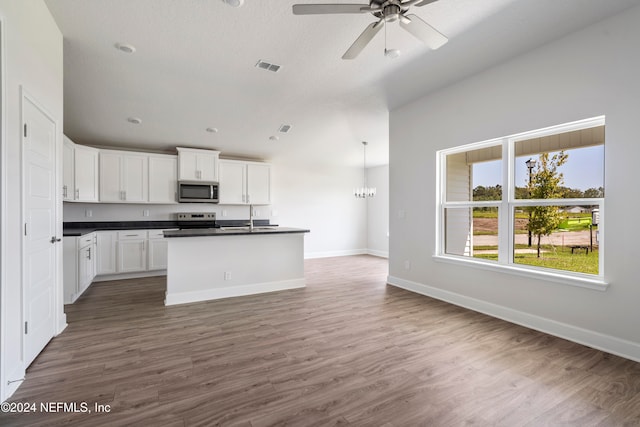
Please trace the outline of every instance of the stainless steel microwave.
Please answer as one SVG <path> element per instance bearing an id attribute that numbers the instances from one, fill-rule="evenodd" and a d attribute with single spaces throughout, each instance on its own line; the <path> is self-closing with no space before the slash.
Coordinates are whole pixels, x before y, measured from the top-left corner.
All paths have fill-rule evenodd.
<path id="1" fill-rule="evenodd" d="M 219 199 L 218 200 L 219 184 L 216 182 L 194 181 L 178 181 L 178 201 L 182 203 L 218 203 Z"/>

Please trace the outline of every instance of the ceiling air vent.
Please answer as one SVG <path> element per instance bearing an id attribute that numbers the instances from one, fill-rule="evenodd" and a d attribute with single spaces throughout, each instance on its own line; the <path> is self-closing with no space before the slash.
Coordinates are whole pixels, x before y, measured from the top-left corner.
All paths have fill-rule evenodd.
<path id="1" fill-rule="evenodd" d="M 280 125 L 279 132 L 284 133 L 288 133 L 291 129 L 292 126 L 287 124 Z"/>
<path id="2" fill-rule="evenodd" d="M 262 60 L 260 60 L 256 63 L 256 67 L 262 69 L 274 72 L 277 72 L 281 67 L 281 66 L 274 64 L 269 63 Z"/>

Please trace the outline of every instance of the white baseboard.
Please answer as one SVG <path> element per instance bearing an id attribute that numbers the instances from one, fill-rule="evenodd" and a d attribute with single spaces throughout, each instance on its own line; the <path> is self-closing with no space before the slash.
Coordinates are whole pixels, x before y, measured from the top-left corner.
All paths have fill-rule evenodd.
<path id="1" fill-rule="evenodd" d="M 367 254 L 374 256 L 385 258 L 389 258 L 389 254 L 388 251 L 382 251 L 370 249 L 368 249 L 367 252 Z"/>
<path id="2" fill-rule="evenodd" d="M 93 280 L 93 282 L 97 282 L 106 281 L 127 279 L 136 278 L 150 277 L 161 276 L 167 276 L 167 270 L 156 270 L 154 271 L 148 271 L 128 273 L 123 273 L 111 274 L 96 276 Z"/>
<path id="3" fill-rule="evenodd" d="M 305 288 L 306 284 L 304 277 L 299 279 L 283 280 L 284 281 L 257 283 L 232 287 L 209 289 L 207 290 L 166 294 L 165 301 L 165 305 L 173 305 L 234 297 L 292 289 L 301 288 Z"/>
<path id="4" fill-rule="evenodd" d="M 306 259 L 308 259 L 334 257 L 357 255 L 367 254 L 369 250 L 365 249 L 353 249 L 349 250 L 328 251 L 318 252 L 305 252 L 304 257 Z"/>
<path id="5" fill-rule="evenodd" d="M 420 283 L 407 280 L 392 276 L 388 276 L 387 283 L 394 286 L 444 301 L 498 318 L 513 323 L 568 340 L 632 360 L 640 362 L 640 344 L 630 341 L 545 318 L 455 293 Z"/>

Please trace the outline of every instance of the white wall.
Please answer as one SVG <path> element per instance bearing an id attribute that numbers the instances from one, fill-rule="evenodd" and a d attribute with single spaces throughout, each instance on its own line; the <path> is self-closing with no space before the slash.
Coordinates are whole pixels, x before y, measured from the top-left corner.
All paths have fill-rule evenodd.
<path id="1" fill-rule="evenodd" d="M 367 182 L 369 186 L 376 188 L 377 193 L 375 197 L 367 200 L 367 243 L 368 253 L 374 255 L 384 257 L 388 257 L 389 251 L 389 165 L 367 168 Z"/>
<path id="2" fill-rule="evenodd" d="M 640 208 L 635 187 L 640 146 L 637 141 L 637 125 L 640 111 L 640 58 L 636 42 L 640 39 L 640 6 L 552 43 L 390 112 L 390 282 L 482 311 L 635 359 L 640 361 L 640 288 L 637 269 L 638 239 L 634 223 Z M 435 262 L 432 258 L 435 248 L 436 174 L 436 150 L 592 117 L 606 115 L 605 176 L 606 188 L 604 266 L 609 288 L 604 292 L 469 267 Z M 410 269 L 405 269 L 405 260 L 410 261 Z M 405 217 L 400 219 L 399 211 L 406 211 Z"/>
<path id="3" fill-rule="evenodd" d="M 58 142 L 60 148 L 62 141 L 63 106 L 63 43 L 62 36 L 44 3 L 39 0 L 20 1 L 10 0 L 0 0 L 0 18 L 3 27 L 2 40 L 5 80 L 2 94 L 4 101 L 2 140 L 4 150 L 2 159 L 3 227 L 2 241 L 3 247 L 2 267 L 1 328 L 1 344 L 0 359 L 2 368 L 0 384 L 1 397 L 4 401 L 20 383 L 18 382 L 7 385 L 7 381 L 21 378 L 24 374 L 22 351 L 22 302 L 21 246 L 22 237 L 21 188 L 21 86 L 55 118 L 59 129 Z"/>

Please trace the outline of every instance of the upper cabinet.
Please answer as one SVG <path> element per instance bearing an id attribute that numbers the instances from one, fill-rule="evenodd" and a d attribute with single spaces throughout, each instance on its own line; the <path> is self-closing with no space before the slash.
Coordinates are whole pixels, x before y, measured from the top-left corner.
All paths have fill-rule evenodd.
<path id="1" fill-rule="evenodd" d="M 177 199 L 176 195 L 177 189 L 177 156 L 167 155 L 159 155 L 151 154 L 148 161 L 149 173 L 149 202 L 161 204 L 172 203 L 176 203 Z"/>
<path id="2" fill-rule="evenodd" d="M 208 150 L 177 147 L 178 155 L 178 180 L 205 181 L 217 182 L 219 177 L 218 170 L 219 151 Z"/>
<path id="3" fill-rule="evenodd" d="M 98 167 L 99 150 L 94 148 L 75 144 L 65 135 L 63 149 L 63 201 L 90 202 L 96 202 L 99 200 L 98 193 L 98 184 L 99 180 Z"/>
<path id="4" fill-rule="evenodd" d="M 143 203 L 148 202 L 148 155 L 140 153 L 106 150 L 100 150 L 100 202 L 113 202 L 120 203 L 124 202 L 133 203 Z"/>
<path id="5" fill-rule="evenodd" d="M 219 196 L 220 204 L 245 204 L 266 205 L 271 204 L 271 165 L 266 163 L 221 159 L 219 162 Z"/>

